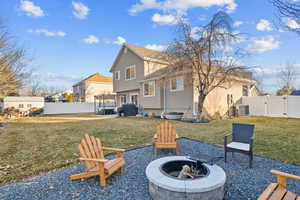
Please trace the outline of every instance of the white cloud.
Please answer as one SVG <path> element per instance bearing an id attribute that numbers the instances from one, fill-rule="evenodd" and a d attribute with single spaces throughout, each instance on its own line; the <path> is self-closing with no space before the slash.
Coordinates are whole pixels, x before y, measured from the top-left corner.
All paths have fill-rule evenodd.
<path id="1" fill-rule="evenodd" d="M 270 22 L 269 21 L 265 19 L 261 19 L 257 25 L 256 24 L 256 29 L 260 31 L 272 31 L 273 29 Z"/>
<path id="2" fill-rule="evenodd" d="M 294 67 L 299 67 L 300 69 L 300 64 L 294 64 Z"/>
<path id="3" fill-rule="evenodd" d="M 78 81 L 81 79 L 82 79 L 82 75 L 65 74 L 49 72 L 33 72 L 31 75 L 34 77 L 40 78 L 41 80 L 48 81 L 61 81 L 61 80 L 73 82 Z"/>
<path id="4" fill-rule="evenodd" d="M 173 25 L 177 23 L 177 20 L 175 16 L 171 15 L 161 15 L 157 13 L 155 13 L 152 17 L 152 21 L 157 23 L 161 25 Z"/>
<path id="5" fill-rule="evenodd" d="M 35 5 L 33 2 L 25 0 L 21 0 L 20 10 L 22 10 L 27 16 L 34 17 L 42 17 L 44 16 L 44 12 L 41 8 L 41 7 Z"/>
<path id="6" fill-rule="evenodd" d="M 273 75 L 277 74 L 280 70 L 279 68 L 267 68 L 255 67 L 257 68 L 252 68 L 251 70 L 256 73 L 258 74 L 267 75 Z"/>
<path id="7" fill-rule="evenodd" d="M 124 38 L 120 36 L 116 37 L 118 38 L 112 43 L 116 44 L 121 45 L 125 43 L 126 43 L 126 42 L 125 38 Z"/>
<path id="8" fill-rule="evenodd" d="M 63 37 L 67 34 L 65 32 L 59 31 L 49 31 L 46 29 L 38 29 L 32 30 L 34 29 L 29 29 L 28 32 L 33 33 L 40 35 L 43 35 L 49 37 Z"/>
<path id="9" fill-rule="evenodd" d="M 95 36 L 93 35 L 89 35 L 87 38 L 83 39 L 83 42 L 87 44 L 95 44 L 99 43 L 99 39 Z"/>
<path id="10" fill-rule="evenodd" d="M 273 36 L 267 36 L 260 39 L 253 39 L 251 44 L 248 45 L 247 50 L 254 53 L 262 53 L 270 50 L 277 49 L 280 47 L 280 42 L 276 40 Z"/>
<path id="11" fill-rule="evenodd" d="M 201 27 L 192 27 L 191 29 L 191 33 L 190 33 L 192 38 L 196 40 L 200 39 L 202 32 Z"/>
<path id="12" fill-rule="evenodd" d="M 240 26 L 245 22 L 239 21 L 235 21 L 233 25 L 235 27 L 239 27 Z"/>
<path id="13" fill-rule="evenodd" d="M 167 47 L 168 46 L 163 45 L 149 44 L 144 47 L 146 48 L 158 51 L 165 51 Z"/>
<path id="14" fill-rule="evenodd" d="M 76 18 L 81 19 L 86 19 L 90 9 L 87 6 L 80 2 L 74 2 L 73 0 L 72 4 L 74 11 L 73 9 L 73 14 Z"/>
<path id="15" fill-rule="evenodd" d="M 300 29 L 300 24 L 296 21 L 291 18 L 287 18 L 283 19 L 283 20 L 288 28 L 291 29 Z"/>
<path id="16" fill-rule="evenodd" d="M 165 0 L 161 1 L 153 0 L 140 0 L 140 2 L 139 3 L 132 6 L 129 11 L 131 14 L 135 14 L 142 11 L 149 9 L 157 9 L 165 11 L 175 11 L 180 14 L 184 14 L 188 9 L 200 7 L 203 8 L 208 8 L 214 6 L 219 6 L 224 7 L 226 8 L 228 12 L 232 12 L 236 9 L 237 5 L 234 0 Z"/>

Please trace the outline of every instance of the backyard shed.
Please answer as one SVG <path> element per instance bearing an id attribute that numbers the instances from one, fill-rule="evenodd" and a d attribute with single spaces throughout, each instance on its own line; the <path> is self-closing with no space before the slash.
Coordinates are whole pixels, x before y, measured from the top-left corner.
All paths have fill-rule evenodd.
<path id="1" fill-rule="evenodd" d="M 20 96 L 8 96 L 3 99 L 4 109 L 8 108 L 13 107 L 20 110 L 21 111 L 27 111 L 31 109 L 32 108 L 43 108 L 44 106 L 44 98 L 42 97 L 21 96 Z"/>

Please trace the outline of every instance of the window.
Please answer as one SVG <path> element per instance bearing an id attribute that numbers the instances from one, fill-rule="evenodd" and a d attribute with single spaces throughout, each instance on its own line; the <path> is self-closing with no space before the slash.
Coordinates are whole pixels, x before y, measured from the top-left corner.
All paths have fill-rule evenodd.
<path id="1" fill-rule="evenodd" d="M 127 67 L 125 71 L 125 80 L 130 80 L 135 79 L 136 75 L 136 70 L 135 65 L 133 65 L 128 67 Z"/>
<path id="2" fill-rule="evenodd" d="M 115 80 L 120 80 L 120 71 L 116 71 L 115 73 L 114 71 L 114 76 Z"/>
<path id="3" fill-rule="evenodd" d="M 32 106 L 32 104 L 27 104 L 27 108 L 31 108 Z"/>
<path id="4" fill-rule="evenodd" d="M 145 97 L 150 96 L 155 96 L 155 81 L 150 81 L 145 83 L 144 83 L 143 87 L 144 91 L 144 95 Z"/>
<path id="5" fill-rule="evenodd" d="M 19 108 L 24 108 L 24 105 L 23 104 L 19 104 Z"/>
<path id="6" fill-rule="evenodd" d="M 242 88 L 242 92 L 243 96 L 248 96 L 249 95 L 248 92 L 248 86 L 247 85 L 243 85 Z"/>
<path id="7" fill-rule="evenodd" d="M 120 101 L 121 105 L 126 104 L 126 95 L 122 95 L 121 97 L 120 95 Z"/>
<path id="8" fill-rule="evenodd" d="M 184 90 L 184 81 L 183 77 L 176 77 L 178 78 L 171 79 L 170 83 L 171 85 L 170 84 L 171 91 L 180 91 Z"/>
<path id="9" fill-rule="evenodd" d="M 232 105 L 233 103 L 233 95 L 231 94 L 227 94 L 227 103 L 228 105 Z"/>
<path id="10" fill-rule="evenodd" d="M 138 95 L 131 95 L 130 99 L 132 104 L 138 105 Z"/>

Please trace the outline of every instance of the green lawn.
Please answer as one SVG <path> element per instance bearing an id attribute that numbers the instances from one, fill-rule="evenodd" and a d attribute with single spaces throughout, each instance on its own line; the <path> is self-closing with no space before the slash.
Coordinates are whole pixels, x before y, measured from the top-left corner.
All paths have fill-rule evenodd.
<path id="1" fill-rule="evenodd" d="M 77 116 L 64 116 L 33 118 L 27 118 L 10 122 L 6 127 L 4 132 L 0 136 L 0 185 L 27 177 L 33 176 L 48 171 L 76 163 L 78 156 L 77 146 L 84 134 L 87 133 L 100 137 L 105 146 L 110 146 L 129 149 L 135 147 L 150 144 L 156 127 L 160 120 L 148 118 L 129 118 L 101 119 L 98 117 L 79 115 Z M 213 121 L 207 124 L 193 124 L 176 121 L 177 131 L 179 136 L 187 137 L 197 139 L 203 142 L 222 145 L 224 134 L 229 133 L 231 129 L 231 122 L 251 123 L 256 125 L 255 133 L 256 135 L 254 153 L 259 155 L 294 164 L 300 165 L 300 119 L 256 117 L 241 117 L 231 120 L 221 120 Z"/>

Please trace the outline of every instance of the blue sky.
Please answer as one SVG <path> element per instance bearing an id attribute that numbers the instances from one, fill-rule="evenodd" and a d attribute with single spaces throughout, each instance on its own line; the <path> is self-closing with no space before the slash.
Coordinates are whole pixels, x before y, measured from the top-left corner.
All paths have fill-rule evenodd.
<path id="1" fill-rule="evenodd" d="M 134 44 L 161 50 L 174 39 L 174 31 L 176 24 L 176 16 L 183 16 L 194 26 L 205 24 L 216 11 L 223 9 L 229 13 L 235 23 L 235 30 L 244 34 L 245 39 L 241 44 L 251 52 L 250 56 L 240 61 L 246 66 L 261 66 L 260 74 L 264 74 L 264 89 L 274 91 L 278 86 L 276 78 L 276 71 L 288 61 L 300 69 L 300 61 L 299 52 L 300 36 L 293 33 L 278 29 L 274 24 L 276 20 L 274 9 L 268 0 L 169 0 L 51 0 L 0 0 L 0 17 L 18 43 L 27 48 L 29 56 L 32 60 L 30 67 L 34 69 L 36 75 L 44 84 L 68 88 L 81 78 L 96 72 L 111 76 L 109 70 L 121 46 L 120 44 L 125 41 Z M 292 27 L 300 26 L 287 18 L 288 25 Z M 300 81 L 295 81 L 295 87 L 300 88 Z"/>

